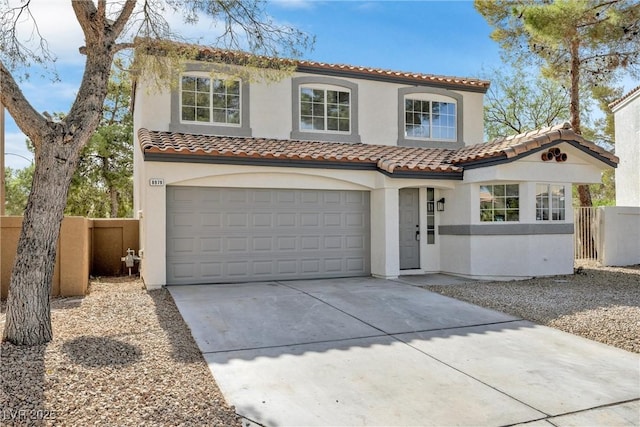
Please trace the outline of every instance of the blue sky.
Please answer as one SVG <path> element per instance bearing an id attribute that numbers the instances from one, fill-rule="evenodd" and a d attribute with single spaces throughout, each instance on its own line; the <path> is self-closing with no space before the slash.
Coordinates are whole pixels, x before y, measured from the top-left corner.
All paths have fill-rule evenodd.
<path id="1" fill-rule="evenodd" d="M 305 58 L 323 62 L 356 65 L 453 76 L 480 77 L 489 69 L 501 66 L 499 48 L 489 37 L 491 30 L 484 20 L 475 10 L 471 1 L 338 1 L 270 0 L 266 10 L 276 21 L 294 26 L 316 36 L 315 48 L 305 54 Z M 81 31 L 72 13 L 69 0 L 50 0 L 36 3 L 38 24 L 58 57 L 57 68 L 62 81 L 54 83 L 34 72 L 30 80 L 22 83 L 22 90 L 38 111 L 67 112 L 74 98 L 83 72 L 83 57 L 77 52 L 83 41 Z M 21 157 L 32 157 L 25 147 L 25 138 L 7 113 L 5 130 L 6 136 L 6 165 L 15 168 L 27 166 L 30 162 Z M 211 30 L 209 24 L 204 22 L 197 28 L 184 28 L 191 37 L 205 37 Z"/>

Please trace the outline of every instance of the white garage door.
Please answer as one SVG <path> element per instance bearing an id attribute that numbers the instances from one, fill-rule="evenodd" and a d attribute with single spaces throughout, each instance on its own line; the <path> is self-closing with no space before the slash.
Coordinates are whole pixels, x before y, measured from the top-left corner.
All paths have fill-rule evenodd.
<path id="1" fill-rule="evenodd" d="M 370 275 L 370 212 L 369 191 L 250 189 L 167 186 L 167 284 L 227 283 L 233 282 L 362 276 Z"/>

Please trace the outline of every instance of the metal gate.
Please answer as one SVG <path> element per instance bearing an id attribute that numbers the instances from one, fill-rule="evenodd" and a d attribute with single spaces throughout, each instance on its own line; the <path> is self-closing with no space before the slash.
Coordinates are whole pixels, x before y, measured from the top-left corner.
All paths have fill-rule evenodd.
<path id="1" fill-rule="evenodd" d="M 597 243 L 599 234 L 597 207 L 575 207 L 574 212 L 574 259 L 585 259 L 598 260 L 598 247 Z"/>

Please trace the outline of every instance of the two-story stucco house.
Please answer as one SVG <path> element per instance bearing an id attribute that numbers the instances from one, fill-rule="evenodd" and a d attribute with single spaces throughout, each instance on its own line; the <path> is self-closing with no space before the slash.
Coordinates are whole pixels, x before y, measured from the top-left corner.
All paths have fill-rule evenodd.
<path id="1" fill-rule="evenodd" d="M 616 206 L 640 207 L 640 85 L 609 106 L 614 114 L 615 126 L 616 154 L 621 159 L 615 175 L 616 185 Z"/>
<path id="2" fill-rule="evenodd" d="M 603 169 L 616 166 L 617 158 L 575 134 L 566 124 L 483 144 L 483 97 L 489 86 L 487 81 L 302 61 L 294 62 L 295 72 L 277 81 L 240 78 L 236 72 L 244 54 L 202 49 L 198 61 L 188 63 L 171 89 L 158 93 L 148 91 L 144 81 L 137 81 L 135 93 L 135 203 L 141 226 L 142 277 L 149 289 L 167 284 L 217 283 L 374 275 L 386 278 L 439 271 L 467 277 L 504 279 L 573 273 L 572 183 L 598 183 Z"/>

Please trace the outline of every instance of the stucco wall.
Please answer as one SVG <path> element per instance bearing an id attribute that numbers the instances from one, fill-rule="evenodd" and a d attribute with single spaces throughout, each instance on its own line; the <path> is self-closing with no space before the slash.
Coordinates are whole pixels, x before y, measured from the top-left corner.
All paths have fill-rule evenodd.
<path id="1" fill-rule="evenodd" d="M 632 96 L 614 107 L 616 146 L 615 144 L 616 155 L 621 159 L 615 173 L 616 185 L 616 204 L 619 206 L 640 206 L 640 90 Z"/>
<path id="2" fill-rule="evenodd" d="M 445 272 L 483 278 L 514 278 L 571 273 L 573 266 L 573 212 L 570 201 L 571 183 L 564 181 L 550 181 L 556 184 L 564 184 L 568 198 L 565 208 L 566 221 L 535 221 L 535 185 L 563 175 L 552 169 L 565 170 L 575 166 L 553 162 L 553 168 L 536 168 L 533 159 L 530 166 L 526 161 L 522 167 L 530 181 L 520 183 L 520 223 L 481 223 L 479 214 L 480 182 L 469 183 L 456 181 L 410 179 L 394 179 L 373 171 L 338 170 L 324 169 L 152 162 L 145 162 L 141 181 L 144 188 L 141 204 L 141 245 L 143 260 L 141 273 L 147 286 L 152 288 L 164 285 L 166 280 L 166 185 L 260 188 L 279 188 L 361 190 L 371 190 L 371 219 L 372 273 L 382 277 L 395 277 L 402 273 L 399 269 L 398 248 L 398 190 L 405 187 L 420 188 L 421 234 L 426 236 L 426 187 L 436 188 L 436 200 L 445 197 L 445 212 L 436 212 L 436 231 L 440 226 L 471 227 L 468 234 L 436 233 L 436 245 L 427 245 L 425 238 L 421 240 L 421 267 L 417 272 Z M 511 177 L 508 171 L 488 171 L 487 177 Z M 150 178 L 163 178 L 165 186 L 149 186 Z M 512 168 L 511 164 L 489 167 L 488 169 Z M 583 176 L 593 180 L 597 174 Z M 582 165 L 589 170 L 593 165 Z"/>
<path id="3" fill-rule="evenodd" d="M 120 258 L 125 255 L 127 247 L 138 251 L 138 221 L 133 219 L 90 219 L 79 217 L 64 217 L 57 248 L 57 254 L 52 287 L 52 296 L 80 296 L 86 294 L 90 274 L 108 276 L 128 273 Z M 18 241 L 22 225 L 22 217 L 14 216 L 2 216 L 0 220 L 0 297 L 6 299 Z"/>
<path id="4" fill-rule="evenodd" d="M 544 182 L 566 182 L 590 184 L 601 182 L 602 170 L 610 167 L 603 163 L 598 162 L 589 155 L 567 143 L 562 143 L 557 145 L 563 153 L 567 153 L 567 161 L 562 163 L 554 161 L 545 162 L 541 161 L 541 152 L 537 152 L 513 162 L 501 164 L 497 166 L 465 170 L 464 178 L 465 182 L 517 181 Z"/>
<path id="5" fill-rule="evenodd" d="M 573 273 L 573 236 L 572 227 L 573 209 L 571 203 L 571 183 L 565 180 L 573 174 L 588 182 L 599 182 L 601 171 L 584 158 L 584 153 L 563 144 L 560 149 L 569 154 L 570 163 L 544 163 L 539 160 L 539 153 L 514 162 L 465 172 L 465 181 L 457 184 L 455 190 L 447 190 L 442 192 L 446 199 L 446 215 L 441 216 L 440 243 L 440 268 L 442 272 L 475 278 L 500 280 Z M 519 184 L 519 222 L 482 222 L 480 218 L 480 185 L 510 183 Z M 565 221 L 536 221 L 536 183 L 551 183 L 565 186 Z"/>
<path id="6" fill-rule="evenodd" d="M 91 220 L 80 217 L 65 217 L 63 221 L 57 248 L 57 255 L 52 286 L 52 296 L 70 296 L 85 295 L 88 284 L 90 265 L 91 229 Z M 22 225 L 22 217 L 6 217 L 1 217 L 0 232 L 1 247 L 0 280 L 1 297 L 6 299 L 18 241 Z"/>
<path id="7" fill-rule="evenodd" d="M 640 264 L 640 207 L 600 207 L 597 214 L 599 227 L 598 246 L 599 261 L 606 266 L 620 266 Z"/>
<path id="8" fill-rule="evenodd" d="M 91 274 L 95 276 L 115 276 L 128 274 L 128 270 L 125 266 L 121 259 L 129 248 L 137 252 L 139 248 L 139 221 L 134 219 L 91 219 L 92 229 L 91 264 Z M 136 274 L 138 270 L 137 263 L 132 270 L 132 274 Z"/>
<path id="9" fill-rule="evenodd" d="M 443 253 L 448 254 L 442 257 L 441 266 L 442 272 L 467 277 L 486 280 L 500 280 L 521 279 L 531 277 L 573 274 L 573 234 L 551 235 L 544 235 L 470 236 L 441 236 Z"/>
<path id="10" fill-rule="evenodd" d="M 362 143 L 386 145 L 396 145 L 398 140 L 398 126 L 404 123 L 398 123 L 398 89 L 407 87 L 407 85 L 349 78 L 341 78 L 340 80 L 355 83 L 358 88 L 359 132 Z M 255 81 L 250 83 L 250 127 L 252 136 L 281 139 L 290 139 L 292 130 L 292 78 L 314 76 L 307 73 L 295 73 L 279 81 Z M 135 96 L 135 115 L 136 128 L 143 127 L 153 130 L 165 131 L 169 130 L 171 119 L 171 100 L 170 87 L 162 92 L 147 90 L 143 81 L 138 84 Z M 463 138 L 465 143 L 469 145 L 483 142 L 483 93 L 452 91 L 462 96 Z M 317 140 L 323 140 L 323 133 L 317 133 Z M 192 133 L 199 133 L 196 126 Z"/>
<path id="11" fill-rule="evenodd" d="M 144 189 L 141 203 L 140 247 L 142 259 L 141 274 L 148 288 L 156 288 L 166 284 L 166 187 L 149 187 L 149 178 L 163 178 L 166 185 L 260 188 L 281 188 L 347 190 L 371 190 L 371 220 L 372 274 L 382 277 L 395 277 L 399 276 L 398 191 L 404 187 L 433 187 L 439 190 L 454 189 L 455 181 L 411 179 L 393 179 L 373 171 L 363 171 L 299 168 L 196 164 L 179 163 L 146 162 L 140 174 L 144 176 Z M 436 271 L 440 268 L 433 258 L 423 264 L 423 270 Z M 426 248 L 426 238 L 421 243 L 421 253 L 427 254 L 431 248 Z"/>
<path id="12" fill-rule="evenodd" d="M 144 161 L 135 136 L 135 204 L 140 223 L 142 260 L 141 273 L 149 289 L 166 284 L 166 185 L 260 188 L 276 188 L 362 190 L 371 191 L 371 250 L 372 274 L 383 277 L 395 277 L 402 273 L 399 268 L 398 190 L 405 187 L 420 188 L 420 232 L 426 237 L 426 187 L 434 187 L 436 200 L 445 197 L 445 211 L 436 213 L 436 227 L 458 226 L 469 227 L 470 233 L 436 233 L 436 245 L 428 245 L 423 238 L 420 244 L 421 269 L 412 272 L 445 272 L 483 278 L 513 278 L 572 273 L 573 265 L 571 183 L 600 183 L 602 169 L 608 166 L 568 143 L 558 144 L 559 148 L 569 156 L 565 163 L 541 162 L 539 152 L 510 163 L 465 170 L 464 181 L 391 178 L 375 171 L 332 169 L 176 163 Z M 394 145 L 398 142 L 399 119 L 398 110 L 399 98 L 405 85 L 347 78 L 358 86 L 359 136 L 363 143 Z M 252 82 L 250 88 L 250 127 L 252 136 L 289 139 L 293 129 L 292 78 L 307 77 L 311 74 L 297 73 L 278 82 Z M 479 203 L 479 186 L 484 183 L 520 183 L 520 222 L 505 233 L 496 222 L 486 227 L 480 222 Z M 154 130 L 170 130 L 172 96 L 169 92 L 149 94 L 140 85 L 136 95 L 135 128 L 145 127 Z M 535 183 L 564 184 L 566 189 L 566 220 L 549 226 L 535 221 Z M 457 91 L 455 96 L 462 96 L 463 135 L 465 144 L 481 143 L 483 138 L 483 94 Z M 149 186 L 150 178 L 161 178 L 165 186 Z"/>

